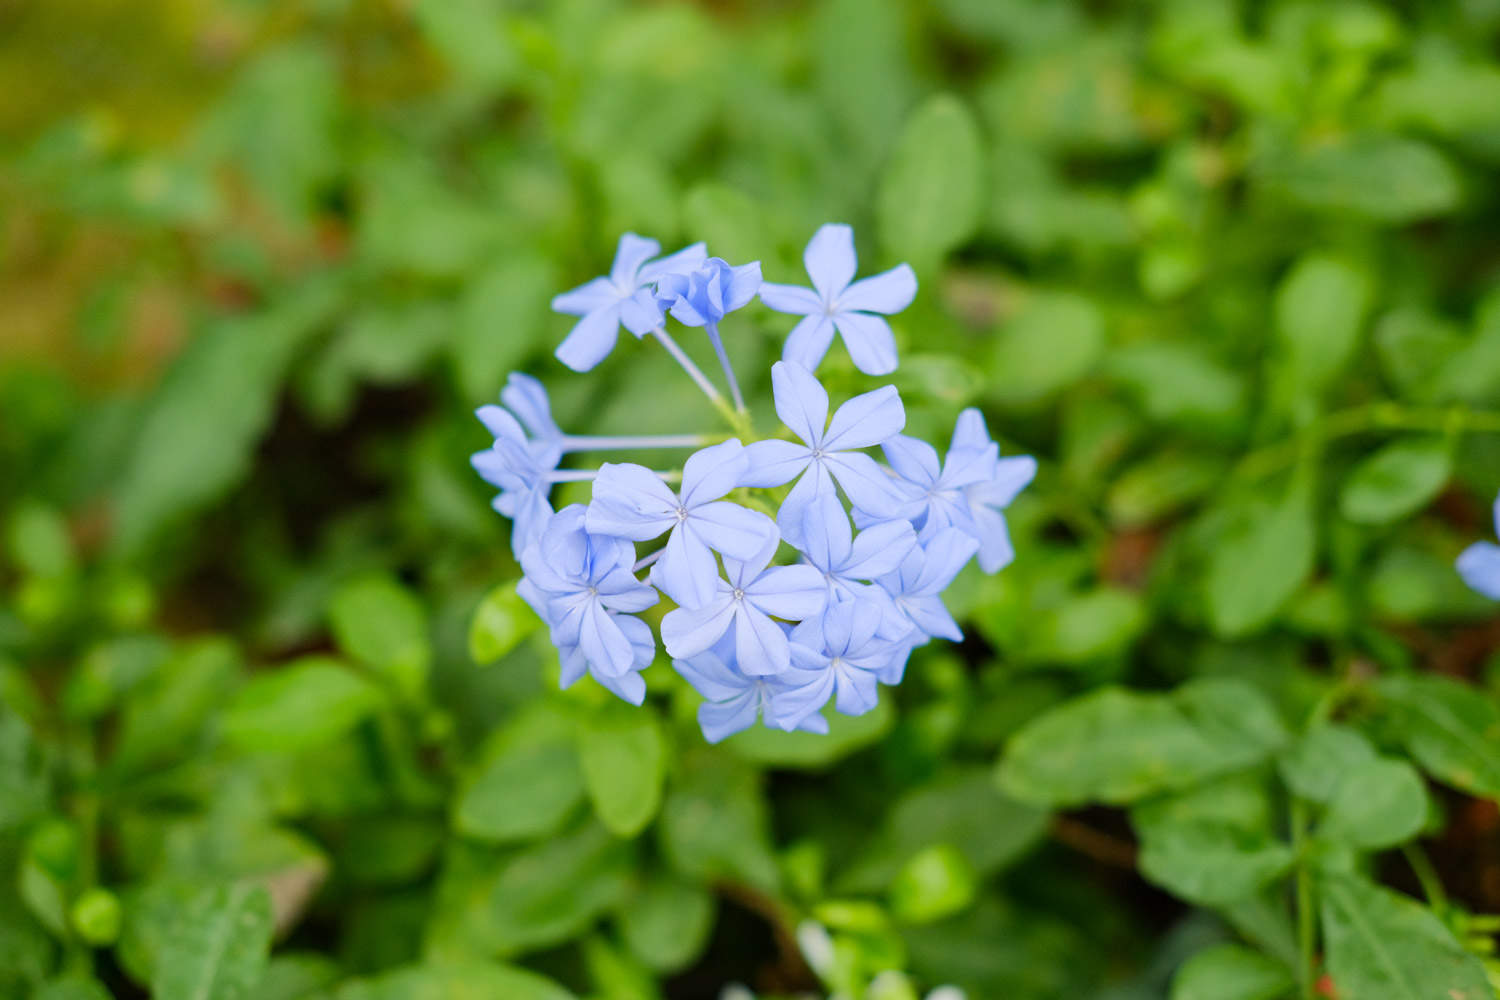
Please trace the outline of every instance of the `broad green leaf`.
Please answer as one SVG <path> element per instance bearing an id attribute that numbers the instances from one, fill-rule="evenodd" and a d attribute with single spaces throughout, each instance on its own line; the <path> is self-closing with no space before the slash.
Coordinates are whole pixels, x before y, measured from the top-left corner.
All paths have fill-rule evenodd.
<path id="1" fill-rule="evenodd" d="M 1370 279 L 1362 269 L 1340 258 L 1312 253 L 1301 258 L 1277 288 L 1274 301 L 1275 326 L 1281 363 L 1279 389 L 1295 400 L 1316 395 L 1346 366 L 1358 346 L 1358 337 L 1371 295 Z"/>
<path id="2" fill-rule="evenodd" d="M 32 729 L 22 718 L 7 707 L 0 706 L 0 835 L 22 828 L 46 810 L 50 792 L 50 781 L 42 750 L 37 744 Z"/>
<path id="3" fill-rule="evenodd" d="M 634 837 L 650 823 L 660 807 L 666 766 L 666 743 L 660 722 L 653 711 L 641 709 L 617 709 L 611 706 L 584 719 L 578 729 L 578 757 L 587 791 L 599 819 L 615 836 Z"/>
<path id="4" fill-rule="evenodd" d="M 1138 399 L 1145 414 L 1154 421 L 1170 424 L 1195 432 L 1232 430 L 1243 420 L 1249 394 L 1244 376 L 1211 357 L 1199 345 L 1164 341 L 1150 341 L 1128 345 L 1110 353 L 1105 364 L 1106 372 L 1125 386 Z"/>
<path id="5" fill-rule="evenodd" d="M 1289 995 L 1295 984 L 1290 970 L 1275 960 L 1238 944 L 1226 943 L 1208 948 L 1196 954 L 1181 966 L 1173 977 L 1170 1000 L 1278 1000 Z"/>
<path id="6" fill-rule="evenodd" d="M 112 995 L 104 985 L 95 979 L 79 975 L 53 979 L 42 985 L 34 992 L 30 994 L 31 1000 L 111 1000 Z"/>
<path id="7" fill-rule="evenodd" d="M 504 1000 L 576 1000 L 575 995 L 550 979 L 522 968 L 469 958 L 440 964 L 418 965 L 395 969 L 370 978 L 350 981 L 332 994 L 333 1000 Z"/>
<path id="8" fill-rule="evenodd" d="M 470 657 L 476 664 L 487 665 L 504 657 L 542 626 L 536 615 L 517 594 L 515 580 L 501 585 L 487 593 L 475 611 L 469 627 L 468 644 Z"/>
<path id="9" fill-rule="evenodd" d="M 1355 1000 L 1489 1000 L 1494 994 L 1479 958 L 1465 950 L 1438 917 L 1412 899 L 1372 884 L 1357 876 L 1328 874 L 1319 879 L 1317 889 L 1328 972 L 1340 996 Z"/>
<path id="10" fill-rule="evenodd" d="M 1111 484 L 1107 500 L 1107 508 L 1112 522 L 1124 528 L 1138 527 L 1160 519 L 1208 494 L 1222 481 L 1228 467 L 1224 457 L 1211 453 L 1169 448 L 1154 453 L 1126 470 Z"/>
<path id="11" fill-rule="evenodd" d="M 308 749 L 340 737 L 380 707 L 384 699 L 378 688 L 338 660 L 321 656 L 312 656 L 255 675 L 229 704 L 221 721 L 223 735 L 230 744 L 247 751 L 275 751 L 285 753 Z"/>
<path id="12" fill-rule="evenodd" d="M 1396 125 L 1414 125 L 1441 136 L 1458 139 L 1486 132 L 1492 134 L 1500 127 L 1500 67 L 1491 64 L 1433 59 L 1409 70 L 1385 76 L 1373 99 L 1377 116 Z"/>
<path id="13" fill-rule="evenodd" d="M 338 964 L 330 958 L 314 952 L 285 952 L 272 956 L 257 987 L 257 1000 L 311 1000 L 322 995 L 342 977 Z"/>
<path id="14" fill-rule="evenodd" d="M 1139 859 L 1140 872 L 1149 880 L 1181 898 L 1200 905 L 1211 906 L 1232 904 L 1253 896 L 1262 888 L 1290 871 L 1295 856 L 1288 845 L 1268 841 L 1264 836 L 1242 835 L 1230 828 L 1210 824 L 1155 827 L 1143 837 Z"/>
<path id="15" fill-rule="evenodd" d="M 95 718 L 113 709 L 124 695 L 143 683 L 162 667 L 171 653 L 171 645 L 164 637 L 147 633 L 109 639 L 89 648 L 78 668 L 68 678 L 62 697 L 63 708 L 68 717 L 79 720 Z"/>
<path id="16" fill-rule="evenodd" d="M 462 82 L 483 89 L 491 88 L 507 80 L 518 68 L 519 59 L 507 30 L 505 9 L 484 0 L 422 0 L 411 7 L 411 13 L 428 41 L 441 56 L 452 74 Z"/>
<path id="17" fill-rule="evenodd" d="M 1422 508 L 1440 493 L 1451 475 L 1451 446 L 1441 438 L 1401 440 L 1386 446 L 1360 463 L 1343 483 L 1339 499 L 1341 512 L 1348 520 L 1366 524 L 1387 524 L 1411 515 Z"/>
<path id="18" fill-rule="evenodd" d="M 426 615 L 422 605 L 408 590 L 387 576 L 368 576 L 348 583 L 335 592 L 329 606 L 328 615 L 337 645 L 350 658 L 388 677 L 404 697 L 417 700 L 423 693 L 432 656 Z"/>
<path id="19" fill-rule="evenodd" d="M 685 758 L 663 804 L 658 831 L 663 854 L 676 872 L 692 880 L 736 879 L 767 890 L 775 890 L 780 878 L 771 850 L 768 813 L 759 774 L 718 751 L 701 750 Z"/>
<path id="20" fill-rule="evenodd" d="M 463 835 L 496 842 L 526 840 L 553 832 L 581 805 L 586 789 L 569 721 L 554 709 L 538 705 L 493 735 L 460 788 L 453 805 L 453 827 Z"/>
<path id="21" fill-rule="evenodd" d="M 973 901 L 976 891 L 976 877 L 964 854 L 949 844 L 939 843 L 927 846 L 911 856 L 900 868 L 891 883 L 889 894 L 892 913 L 898 920 L 908 923 L 929 923 L 963 910 Z"/>
<path id="22" fill-rule="evenodd" d="M 1371 134 L 1288 152 L 1272 153 L 1253 167 L 1253 177 L 1266 187 L 1311 210 L 1390 224 L 1406 223 L 1450 212 L 1460 204 L 1460 178 L 1449 161 L 1429 144 L 1392 135 Z"/>
<path id="23" fill-rule="evenodd" d="M 1418 763 L 1440 781 L 1475 795 L 1500 799 L 1500 708 L 1493 696 L 1449 679 L 1428 675 L 1412 677 L 1393 677 L 1381 682 L 1381 693 L 1391 702 L 1395 733 Z"/>
<path id="24" fill-rule="evenodd" d="M 1365 737 L 1356 730 L 1337 724 L 1321 723 L 1304 734 L 1278 758 L 1278 766 L 1282 779 L 1294 794 L 1315 802 L 1327 802 L 1347 773 L 1377 759 L 1376 750 Z"/>
<path id="25" fill-rule="evenodd" d="M 249 1000 L 257 995 L 256 990 L 266 966 L 272 931 L 271 899 L 264 888 L 239 885 L 197 890 L 176 914 L 170 931 L 164 935 L 151 980 L 152 996 L 158 1000 Z"/>
<path id="26" fill-rule="evenodd" d="M 1383 315 L 1375 326 L 1373 340 L 1383 372 L 1402 398 L 1420 402 L 1431 402 L 1438 396 L 1442 373 L 1449 364 L 1462 355 L 1470 345 L 1455 323 L 1420 307 L 1406 306 L 1393 309 Z"/>
<path id="27" fill-rule="evenodd" d="M 849 716 L 834 712 L 828 713 L 829 731 L 826 735 L 799 731 L 789 732 L 766 726 L 751 727 L 729 738 L 723 745 L 730 752 L 747 761 L 769 767 L 801 769 L 820 769 L 880 740 L 895 722 L 895 713 L 888 700 L 881 700 L 872 711 L 858 716 Z"/>
<path id="28" fill-rule="evenodd" d="M 882 892 L 906 860 L 929 844 L 943 842 L 959 850 L 978 877 L 986 877 L 1018 859 L 1044 836 L 1049 818 L 1046 810 L 1014 800 L 1000 792 L 984 769 L 972 768 L 948 775 L 907 791 L 890 809 L 881 828 L 866 840 L 834 884 L 841 893 Z"/>
<path id="29" fill-rule="evenodd" d="M 1147 624 L 1147 611 L 1144 600 L 1135 592 L 1124 588 L 1105 586 L 1069 598 L 1041 614 L 1027 628 L 1026 656 L 1042 661 L 1072 664 L 1083 663 L 1125 652 Z"/>
<path id="30" fill-rule="evenodd" d="M 1428 814 L 1427 795 L 1420 776 L 1412 766 L 1403 761 L 1388 759 L 1377 759 L 1355 765 L 1344 774 L 1335 787 L 1318 830 L 1319 834 L 1335 841 L 1370 850 L 1391 847 L 1411 839 L 1421 831 Z"/>
<path id="31" fill-rule="evenodd" d="M 1173 695 L 1141 694 L 1114 687 L 1102 688 L 1042 714 L 1010 738 L 997 773 L 1003 789 L 1022 801 L 1065 808 L 1095 800 L 1113 804 L 1129 803 L 1152 793 L 1188 787 L 1207 777 L 1238 770 L 1260 762 L 1284 742 L 1285 734 L 1274 710 L 1253 687 L 1230 680 L 1199 680 L 1183 686 Z"/>
<path id="32" fill-rule="evenodd" d="M 1020 405 L 1034 404 L 1058 392 L 1088 375 L 1105 351 L 1104 319 L 1098 307 L 1088 299 L 1071 292 L 1050 292 L 1036 295 L 1000 330 L 991 347 L 989 393 L 1003 402 Z"/>
<path id="33" fill-rule="evenodd" d="M 1211 552 L 1207 571 L 1206 590 L 1210 620 L 1216 632 L 1225 637 L 1240 637 L 1265 627 L 1313 571 L 1317 531 L 1306 487 L 1297 483 L 1276 502 L 1252 501 L 1232 510 L 1233 520 Z"/>
<path id="34" fill-rule="evenodd" d="M 127 554 L 139 551 L 169 523 L 214 501 L 249 472 L 254 444 L 269 425 L 282 378 L 298 349 L 329 321 L 344 300 L 339 282 L 316 275 L 291 293 L 283 294 L 273 308 L 251 317 L 223 321 L 197 335 L 173 365 L 149 405 L 124 474 L 115 491 L 116 546 Z"/>
<path id="35" fill-rule="evenodd" d="M 551 344 L 551 335 L 561 338 L 567 326 L 555 323 L 547 307 L 552 291 L 558 284 L 553 266 L 538 254 L 509 255 L 485 267 L 469 279 L 459 300 L 450 347 L 454 375 L 464 399 L 472 404 L 495 401 L 509 371 L 522 366 L 528 356 Z"/>
<path id="36" fill-rule="evenodd" d="M 909 258 L 922 263 L 937 261 L 969 238 L 978 226 L 982 210 L 982 139 L 973 115 L 960 99 L 945 93 L 932 98 L 915 110 L 904 125 L 881 177 L 876 199 L 876 213 L 881 244 L 890 259 Z"/>
<path id="37" fill-rule="evenodd" d="M 675 972 L 693 961 L 705 945 L 713 925 L 716 907 L 714 897 L 701 885 L 667 876 L 654 876 L 649 878 L 622 903 L 615 916 L 624 940 L 636 956 L 653 968 L 663 972 Z"/>
<path id="38" fill-rule="evenodd" d="M 244 669 L 238 650 L 228 641 L 220 638 L 205 638 L 182 646 L 138 689 L 127 695 L 122 713 L 118 739 L 109 767 L 125 774 L 170 760 L 191 757 L 202 741 L 211 716 L 242 681 Z"/>
<path id="39" fill-rule="evenodd" d="M 521 850 L 502 853 L 460 845 L 454 849 L 439 886 L 434 915 L 427 926 L 427 953 L 447 957 L 482 952 L 506 956 L 561 944 L 591 926 L 600 915 L 619 906 L 628 894 L 635 863 L 632 844 L 614 837 L 591 820 L 577 830 L 558 835 Z"/>

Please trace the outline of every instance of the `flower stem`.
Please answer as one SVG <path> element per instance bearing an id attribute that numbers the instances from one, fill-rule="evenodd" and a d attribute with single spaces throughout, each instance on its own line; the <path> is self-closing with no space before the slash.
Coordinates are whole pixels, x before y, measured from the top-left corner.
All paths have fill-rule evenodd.
<path id="1" fill-rule="evenodd" d="M 697 366 L 662 327 L 658 327 L 650 332 L 696 383 L 736 433 L 746 437 L 750 436 L 748 416 L 740 399 L 738 411 L 731 406 Z M 727 360 L 722 353 L 722 346 L 718 344 L 721 359 L 725 364 L 732 391 L 738 400 L 739 389 L 727 367 Z"/>
<path id="2" fill-rule="evenodd" d="M 660 559 L 666 550 L 663 548 L 649 554 L 638 561 L 634 564 L 632 572 L 638 573 L 651 566 Z"/>
<path id="3" fill-rule="evenodd" d="M 715 323 L 710 322 L 705 325 L 705 330 L 720 362 L 728 384 L 736 411 L 742 417 L 748 412 L 730 361 Z"/>
<path id="4" fill-rule="evenodd" d="M 710 435 L 602 436 L 578 436 L 568 435 L 563 438 L 562 445 L 565 452 L 697 448 L 716 442 L 716 438 Z"/>

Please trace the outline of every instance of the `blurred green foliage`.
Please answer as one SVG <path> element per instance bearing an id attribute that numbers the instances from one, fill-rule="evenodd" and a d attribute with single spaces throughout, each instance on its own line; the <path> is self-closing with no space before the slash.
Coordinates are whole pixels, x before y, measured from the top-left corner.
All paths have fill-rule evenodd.
<path id="1" fill-rule="evenodd" d="M 604 0 L 226 0 L 140 4 L 0 4 L 0 233 L 0 997 L 193 999 L 694 998 L 740 981 L 767 995 L 808 991 L 893 1000 L 952 983 L 973 998 L 1474 1000 L 1493 994 L 1500 752 L 1496 612 L 1453 573 L 1456 552 L 1490 530 L 1488 503 L 1500 488 L 1500 3 L 997 0 L 639 3 Z M 941 441 L 961 405 L 982 405 L 1007 449 L 1039 456 L 1040 478 L 1013 510 L 1018 561 L 998 577 L 961 579 L 965 645 L 925 650 L 876 714 L 834 720 L 830 737 L 751 731 L 710 749 L 693 724 L 696 696 L 658 663 L 645 709 L 627 709 L 589 682 L 559 694 L 556 658 L 516 594 L 506 532 L 465 458 L 487 442 L 470 412 L 522 366 L 547 380 L 563 425 L 577 431 L 693 432 L 714 418 L 656 351 L 630 342 L 590 377 L 566 377 L 549 352 L 570 324 L 546 311 L 550 295 L 602 270 L 623 229 L 763 263 L 769 280 L 800 280 L 800 247 L 828 219 L 854 223 L 868 270 L 910 259 L 923 291 L 896 323 L 911 427 Z M 755 307 L 731 347 L 758 412 L 787 319 Z M 829 374 L 837 393 L 866 387 L 837 350 Z"/>

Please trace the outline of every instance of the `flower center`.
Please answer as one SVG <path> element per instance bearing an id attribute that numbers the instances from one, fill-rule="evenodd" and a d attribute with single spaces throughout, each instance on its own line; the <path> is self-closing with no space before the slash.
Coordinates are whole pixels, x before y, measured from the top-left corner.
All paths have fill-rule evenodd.
<path id="1" fill-rule="evenodd" d="M 676 510 L 676 516 L 679 522 L 685 522 L 689 516 L 689 510 L 684 506 L 679 506 Z"/>
<path id="2" fill-rule="evenodd" d="M 735 588 L 733 591 L 733 597 L 735 601 L 742 601 L 744 598 L 744 590 L 740 588 Z"/>

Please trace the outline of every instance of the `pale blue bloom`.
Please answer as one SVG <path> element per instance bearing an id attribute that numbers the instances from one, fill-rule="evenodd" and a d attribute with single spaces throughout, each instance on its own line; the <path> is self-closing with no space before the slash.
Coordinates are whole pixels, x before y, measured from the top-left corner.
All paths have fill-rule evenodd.
<path id="1" fill-rule="evenodd" d="M 699 609 L 680 608 L 665 615 L 661 626 L 663 642 L 670 656 L 687 660 L 711 648 L 733 628 L 733 661 L 745 675 L 757 676 L 785 672 L 790 666 L 790 654 L 785 632 L 775 618 L 796 622 L 822 612 L 828 598 L 828 589 L 818 571 L 808 566 L 769 566 L 780 540 L 773 535 L 759 554 L 751 560 L 723 559 L 727 579 L 719 579 L 717 596 Z"/>
<path id="2" fill-rule="evenodd" d="M 853 283 L 857 265 L 852 229 L 847 225 L 829 223 L 819 228 L 805 249 L 804 262 L 814 288 L 767 283 L 759 290 L 762 301 L 773 310 L 803 316 L 788 336 L 782 358 L 814 371 L 829 351 L 836 330 L 842 338 L 856 368 L 869 375 L 884 375 L 896 371 L 898 360 L 895 341 L 889 324 L 878 314 L 890 315 L 905 309 L 916 296 L 917 282 L 913 270 L 906 264 Z"/>
<path id="3" fill-rule="evenodd" d="M 588 508 L 587 527 L 593 533 L 644 541 L 671 532 L 662 555 L 652 569 L 652 581 L 680 606 L 697 609 L 712 602 L 718 590 L 719 572 L 714 550 L 732 559 L 755 559 L 776 529 L 767 516 L 720 498 L 736 487 L 746 467 L 745 449 L 736 438 L 695 452 L 685 463 L 680 493 L 674 493 L 658 475 L 639 465 L 604 463 L 594 481 L 592 502 Z"/>
<path id="4" fill-rule="evenodd" d="M 778 718 L 779 701 L 790 691 L 799 686 L 815 682 L 818 675 L 791 668 L 776 676 L 750 676 L 735 668 L 733 646 L 726 640 L 722 640 L 712 648 L 689 658 L 672 660 L 674 668 L 706 700 L 698 709 L 698 719 L 706 741 L 716 743 L 751 726 L 763 715 L 768 727 Z M 792 728 L 825 735 L 829 729 L 827 720 L 818 714 L 812 713 L 800 719 Z"/>
<path id="5" fill-rule="evenodd" d="M 637 580 L 633 573 L 634 546 L 623 538 L 604 536 L 587 531 L 585 507 L 574 504 L 555 513 L 520 559 L 525 576 L 517 591 L 547 623 L 553 641 L 563 655 L 565 675 L 575 680 L 584 668 L 602 680 L 617 681 L 642 666 L 639 648 L 647 640 L 652 644 L 644 660 L 649 663 L 655 647 L 648 628 L 641 634 L 641 623 L 626 616 L 657 604 L 657 591 Z"/>
<path id="6" fill-rule="evenodd" d="M 761 267 L 759 262 L 734 267 L 716 257 L 707 259 L 694 268 L 663 276 L 657 285 L 656 300 L 660 307 L 669 311 L 673 318 L 688 326 L 715 326 L 724 316 L 745 306 L 754 298 L 761 285 Z"/>
<path id="7" fill-rule="evenodd" d="M 980 449 L 950 448 L 945 460 L 940 461 L 937 450 L 925 441 L 899 434 L 886 443 L 882 449 L 897 478 L 896 484 L 906 499 L 900 510 L 900 516 L 909 519 L 926 539 L 948 527 L 958 527 L 977 538 L 978 530 L 965 489 L 993 479 L 998 458 L 998 447 L 992 442 Z"/>
<path id="8" fill-rule="evenodd" d="M 492 502 L 492 508 L 513 521 L 512 545 L 517 555 L 531 544 L 553 513 L 550 503 L 551 475 L 556 469 L 562 454 L 560 446 L 550 442 L 532 441 L 512 414 L 500 406 L 487 405 L 479 408 L 475 413 L 495 439 L 492 447 L 471 455 L 471 465 L 484 480 L 499 488 L 501 492 Z"/>
<path id="9" fill-rule="evenodd" d="M 984 572 L 994 574 L 1014 560 L 1014 553 L 1003 511 L 1034 478 L 1037 470 L 1036 460 L 1030 456 L 1011 456 L 998 459 L 992 477 L 964 487 L 964 493 L 974 525 L 974 534 L 980 544 L 978 562 Z M 993 444 L 980 411 L 971 407 L 960 413 L 949 452 L 971 452 L 984 449 Z"/>
<path id="10" fill-rule="evenodd" d="M 660 243 L 627 232 L 621 237 L 609 277 L 596 278 L 551 300 L 553 311 L 582 317 L 556 351 L 556 357 L 573 371 L 584 372 L 596 367 L 615 348 L 621 323 L 638 338 L 661 323 L 661 313 L 648 289 L 665 276 L 694 269 L 706 259 L 706 245 L 697 243 L 662 259 L 647 263 L 660 252 Z"/>
<path id="11" fill-rule="evenodd" d="M 646 685 L 639 673 L 653 662 L 656 648 L 654 636 L 648 624 L 635 617 L 610 612 L 611 619 L 620 629 L 630 643 L 635 656 L 633 669 L 618 675 L 589 670 L 590 662 L 580 646 L 560 646 L 559 651 L 561 666 L 559 682 L 560 688 L 567 689 L 588 671 L 599 684 L 626 701 L 638 706 L 644 703 Z"/>
<path id="12" fill-rule="evenodd" d="M 776 700 L 776 723 L 785 729 L 793 729 L 804 719 L 820 710 L 832 696 L 839 713 L 858 716 L 876 707 L 880 676 L 903 650 L 899 643 L 881 636 L 882 612 L 876 604 L 861 598 L 832 602 L 823 614 L 806 620 L 793 629 L 790 638 L 794 668 L 814 672 L 816 678 L 787 691 Z"/>
<path id="13" fill-rule="evenodd" d="M 963 640 L 962 632 L 942 601 L 941 594 L 979 549 L 979 541 L 958 528 L 947 528 L 938 532 L 921 545 L 913 547 L 901 561 L 897 569 L 875 582 L 888 594 L 896 608 L 917 633 L 917 641 L 922 644 L 928 638 L 941 638 L 956 642 Z"/>
<path id="14" fill-rule="evenodd" d="M 804 513 L 801 550 L 807 563 L 819 574 L 833 600 L 863 598 L 878 609 L 882 617 L 882 633 L 893 638 L 908 632 L 908 626 L 883 589 L 869 583 L 897 571 L 917 543 L 916 533 L 908 522 L 899 520 L 876 523 L 854 536 L 847 513 L 832 492 L 815 497 Z"/>
<path id="15" fill-rule="evenodd" d="M 556 448 L 560 451 L 564 450 L 564 434 L 552 416 L 547 391 L 540 381 L 533 377 L 519 372 L 512 372 L 508 377 L 506 386 L 500 393 L 501 401 L 528 431 L 534 445 Z"/>
<path id="16" fill-rule="evenodd" d="M 1491 599 L 1500 600 L 1500 546 L 1482 541 L 1471 544 L 1458 558 L 1456 566 L 1458 571 L 1468 585 L 1481 594 Z M 1494 504 L 1494 520 L 1497 533 L 1500 533 L 1500 496 Z"/>
<path id="17" fill-rule="evenodd" d="M 783 503 L 778 519 L 784 538 L 800 545 L 804 512 L 815 496 L 834 493 L 833 483 L 836 479 L 853 506 L 877 517 L 893 517 L 903 499 L 874 459 L 858 450 L 882 444 L 903 430 L 906 415 L 895 386 L 888 386 L 854 397 L 838 408 L 829 422 L 829 399 L 821 384 L 802 364 L 783 361 L 773 364 L 772 377 L 776 412 L 801 443 L 776 440 L 759 441 L 747 447 L 748 468 L 740 485 L 755 487 L 776 487 L 802 476 Z"/>

